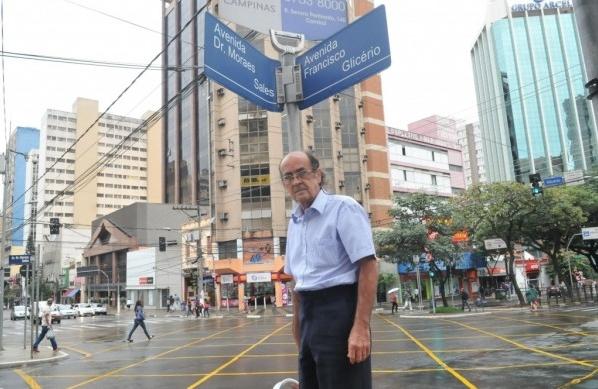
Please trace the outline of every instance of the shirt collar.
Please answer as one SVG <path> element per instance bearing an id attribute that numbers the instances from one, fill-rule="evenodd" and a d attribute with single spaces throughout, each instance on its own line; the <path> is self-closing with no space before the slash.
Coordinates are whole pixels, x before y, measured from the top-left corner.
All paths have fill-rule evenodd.
<path id="1" fill-rule="evenodd" d="M 321 189 L 316 197 L 314 201 L 308 209 L 314 209 L 320 214 L 322 214 L 325 208 L 326 204 L 328 200 L 328 194 Z M 300 218 L 302 218 L 307 210 L 304 210 L 300 204 L 297 204 L 293 212 L 292 217 L 294 222 L 297 223 Z"/>

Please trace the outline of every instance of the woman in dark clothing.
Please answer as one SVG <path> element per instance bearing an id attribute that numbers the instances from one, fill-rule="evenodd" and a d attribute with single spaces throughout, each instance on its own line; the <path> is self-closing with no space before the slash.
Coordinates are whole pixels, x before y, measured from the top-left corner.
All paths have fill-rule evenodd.
<path id="1" fill-rule="evenodd" d="M 143 305 L 141 301 L 137 300 L 134 310 L 135 314 L 134 325 L 129 334 L 127 340 L 129 342 L 134 342 L 131 338 L 132 335 L 139 325 L 143 329 L 148 339 L 155 337 L 149 334 L 145 325 L 144 320 L 145 318 L 143 309 Z"/>

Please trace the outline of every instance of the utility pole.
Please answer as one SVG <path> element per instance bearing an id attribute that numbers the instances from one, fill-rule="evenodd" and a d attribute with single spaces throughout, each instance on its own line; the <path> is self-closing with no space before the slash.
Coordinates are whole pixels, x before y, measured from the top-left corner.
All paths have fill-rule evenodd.
<path id="1" fill-rule="evenodd" d="M 0 173 L 4 174 L 3 198 L 2 217 L 1 235 L 2 241 L 0 245 L 0 351 L 4 350 L 2 341 L 3 337 L 4 307 L 4 275 L 6 239 L 6 215 L 8 199 L 8 191 L 9 177 L 8 175 L 10 171 L 9 166 L 10 160 L 8 150 L 4 155 L 4 169 Z"/>
<path id="2" fill-rule="evenodd" d="M 197 211 L 197 216 L 198 238 L 196 242 L 196 249 L 197 257 L 196 255 L 197 273 L 196 300 L 198 296 L 203 299 L 203 259 L 201 243 L 202 236 L 201 221 L 201 210 L 199 205 L 178 205 L 173 207 L 173 210 L 193 211 Z"/>

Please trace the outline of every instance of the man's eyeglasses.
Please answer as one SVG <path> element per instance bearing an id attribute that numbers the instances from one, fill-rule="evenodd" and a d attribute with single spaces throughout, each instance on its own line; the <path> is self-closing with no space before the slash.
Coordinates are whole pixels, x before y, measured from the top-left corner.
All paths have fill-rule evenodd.
<path id="1" fill-rule="evenodd" d="M 296 178 L 300 180 L 304 180 L 309 174 L 314 172 L 314 170 L 301 170 L 294 173 L 287 173 L 283 175 L 282 176 L 282 181 L 287 184 L 292 182 Z"/>

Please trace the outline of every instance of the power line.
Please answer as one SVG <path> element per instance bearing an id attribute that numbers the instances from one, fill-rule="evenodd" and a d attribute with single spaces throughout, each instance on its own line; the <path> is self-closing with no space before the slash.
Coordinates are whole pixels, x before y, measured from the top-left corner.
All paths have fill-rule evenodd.
<path id="1" fill-rule="evenodd" d="M 4 60 L 5 57 L 10 58 L 50 62 L 80 65 L 117 68 L 132 69 L 145 69 L 147 65 L 137 64 L 105 61 L 89 59 L 85 59 L 66 57 L 53 56 L 37 54 L 14 52 L 1 50 L 0 54 Z M 164 68 L 157 66 L 149 66 L 147 70 L 161 70 Z"/>
<path id="2" fill-rule="evenodd" d="M 26 189 L 18 198 L 12 201 L 12 202 L 7 208 L 11 207 L 36 185 L 49 171 L 52 168 L 57 164 L 59 160 L 65 157 L 67 153 L 73 151 L 73 147 L 97 124 L 122 97 L 140 78 L 151 66 L 154 62 L 164 54 L 168 48 L 187 26 L 191 24 L 196 17 L 209 5 L 207 3 L 201 7 L 196 12 L 182 28 L 180 31 L 175 34 L 165 46 L 146 66 L 125 88 L 93 122 L 89 126 L 75 141 L 50 167 L 45 169 L 45 171 L 34 180 L 33 184 Z"/>

